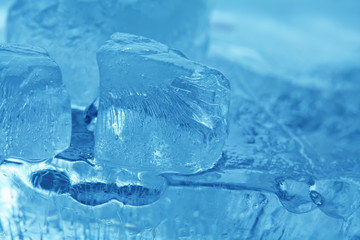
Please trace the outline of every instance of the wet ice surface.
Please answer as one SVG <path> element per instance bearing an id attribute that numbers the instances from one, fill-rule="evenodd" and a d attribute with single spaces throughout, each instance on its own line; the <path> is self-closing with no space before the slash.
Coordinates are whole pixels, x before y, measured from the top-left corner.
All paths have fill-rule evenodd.
<path id="1" fill-rule="evenodd" d="M 239 21 L 230 21 L 225 17 L 229 10 L 221 8 L 224 14 L 215 16 L 213 30 L 216 46 L 224 50 L 220 57 L 213 45 L 206 63 L 219 69 L 232 83 L 233 90 L 229 122 L 230 134 L 220 159 L 213 168 L 196 174 L 162 173 L 162 178 L 167 182 L 155 186 L 141 186 L 140 192 L 139 182 L 125 182 L 124 179 L 135 179 L 131 172 L 121 171 L 117 172 L 118 179 L 101 174 L 102 169 L 90 166 L 91 160 L 85 153 L 92 153 L 86 139 L 93 139 L 91 123 L 96 115 L 93 110 L 73 115 L 79 120 L 73 127 L 83 133 L 73 137 L 67 157 L 60 157 L 38 165 L 15 165 L 5 162 L 1 167 L 1 187 L 1 221 L 0 236 L 4 238 L 13 236 L 38 238 L 38 236 L 66 239 L 229 239 L 356 239 L 360 237 L 359 184 L 359 132 L 358 62 L 351 57 L 335 54 L 334 44 L 348 46 L 340 49 L 345 53 L 360 45 L 349 40 L 356 31 L 348 31 L 344 34 L 329 21 L 327 26 L 339 37 L 328 38 L 323 51 L 333 53 L 333 58 L 319 54 L 311 60 L 309 66 L 318 66 L 321 57 L 333 60 L 337 58 L 350 64 L 339 64 L 333 61 L 329 67 L 318 67 L 314 70 L 303 72 L 299 78 L 294 78 L 294 74 L 284 74 L 304 65 L 292 59 L 293 54 L 283 54 L 289 64 L 284 67 L 277 66 L 275 72 L 261 71 L 254 67 L 253 61 L 261 59 L 267 63 L 265 55 L 272 57 L 271 62 L 280 58 L 270 50 L 263 55 L 261 41 L 257 37 L 259 44 L 250 46 L 258 50 L 260 58 L 254 59 L 255 54 L 244 50 L 235 56 L 225 51 L 231 41 L 231 33 L 236 33 Z M 320 44 L 310 44 L 313 48 L 300 48 L 311 52 L 320 47 L 323 40 L 313 31 L 311 42 L 317 39 Z M 275 51 L 290 52 L 287 39 Z M 128 204 L 125 196 L 130 194 L 132 203 L 140 203 L 141 207 Z M 242 39 L 250 39 L 255 36 L 248 32 Z M 345 4 L 337 7 L 339 11 L 346 8 Z M 271 22 L 281 30 L 287 29 L 278 25 Z M 285 36 L 283 32 L 273 36 Z M 310 59 L 308 52 L 305 59 Z"/>
<path id="2" fill-rule="evenodd" d="M 157 200 L 161 194 L 160 189 L 150 189 L 146 187 L 138 185 L 127 185 L 119 187 L 114 183 L 109 184 L 100 182 L 83 182 L 72 185 L 71 184 L 69 176 L 64 172 L 48 169 L 44 169 L 32 173 L 30 179 L 32 185 L 36 188 L 51 192 L 54 192 L 58 194 L 64 194 L 68 193 L 73 199 L 85 205 L 94 206 L 104 204 L 112 200 L 116 200 L 121 202 L 125 205 L 140 206 L 149 204 Z"/>

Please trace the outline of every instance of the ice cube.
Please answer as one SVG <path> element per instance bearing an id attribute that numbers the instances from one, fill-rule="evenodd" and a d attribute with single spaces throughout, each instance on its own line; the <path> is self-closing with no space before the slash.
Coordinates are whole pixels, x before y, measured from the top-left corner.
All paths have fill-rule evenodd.
<path id="1" fill-rule="evenodd" d="M 0 45 L 0 154 L 4 158 L 22 158 L 30 160 L 36 160 L 45 159 L 53 156 L 65 149 L 69 146 L 71 131 L 71 121 L 70 100 L 62 81 L 59 67 L 48 55 L 43 49 L 28 47 L 18 45 L 8 44 L 6 45 Z"/>
<path id="2" fill-rule="evenodd" d="M 9 11 L 7 27 L 7 41 L 17 43 L 25 43 L 39 46 L 45 48 L 58 64 L 62 70 L 64 82 L 68 89 L 73 105 L 86 107 L 96 98 L 99 84 L 95 52 L 113 32 L 126 32 L 146 36 L 157 40 L 183 51 L 190 56 L 198 57 L 204 53 L 207 47 L 208 37 L 208 9 L 206 0 L 174 0 L 170 1 L 166 0 L 144 1 L 139 0 L 123 1 L 117 0 L 113 1 L 95 0 L 88 1 L 82 0 L 49 0 L 26 1 L 18 0 Z"/>
<path id="3" fill-rule="evenodd" d="M 129 34 L 115 33 L 100 49 L 97 54 L 100 73 L 100 103 L 98 117 L 95 129 L 95 157 L 99 163 L 104 163 L 108 166 L 120 165 L 142 169 L 154 169 L 171 170 L 186 173 L 208 168 L 220 157 L 222 148 L 227 135 L 227 117 L 230 87 L 228 81 L 220 72 L 189 60 L 178 51 L 170 49 L 165 45 L 147 38 Z"/>

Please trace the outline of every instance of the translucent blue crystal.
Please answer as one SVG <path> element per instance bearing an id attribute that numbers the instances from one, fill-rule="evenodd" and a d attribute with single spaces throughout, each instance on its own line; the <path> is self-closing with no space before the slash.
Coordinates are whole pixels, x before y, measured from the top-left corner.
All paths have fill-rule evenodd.
<path id="1" fill-rule="evenodd" d="M 221 155 L 221 151 L 227 136 L 227 116 L 229 101 L 230 86 L 228 81 L 220 72 L 189 60 L 180 52 L 169 48 L 163 44 L 147 38 L 129 34 L 115 33 L 100 49 L 97 54 L 100 73 L 100 103 L 98 117 L 95 130 L 95 156 L 99 164 L 114 166 L 125 166 L 140 169 L 170 170 L 182 172 L 193 172 L 211 167 Z"/>
<path id="2" fill-rule="evenodd" d="M 0 41 L 25 42 L 48 49 L 51 57 L 58 61 L 73 102 L 71 112 L 67 94 L 62 85 L 60 70 L 43 50 L 31 47 L 0 44 L 0 239 L 125 239 L 183 239 L 278 239 L 351 240 L 360 239 L 360 84 L 360 60 L 359 1 L 277 1 L 149 0 L 0 0 Z M 15 2 L 10 11 L 5 39 L 4 24 L 10 2 Z M 213 7 L 209 16 L 208 5 Z M 231 103 L 229 107 L 230 89 L 231 84 Z"/>
<path id="3" fill-rule="evenodd" d="M 60 69 L 57 65 L 47 54 L 44 50 L 38 48 L 28 47 L 18 45 L 2 44 L 0 48 L 0 155 L 3 159 L 20 158 L 30 161 L 40 160 L 49 158 L 64 150 L 69 146 L 71 133 L 71 120 L 70 101 L 66 90 L 62 82 Z"/>

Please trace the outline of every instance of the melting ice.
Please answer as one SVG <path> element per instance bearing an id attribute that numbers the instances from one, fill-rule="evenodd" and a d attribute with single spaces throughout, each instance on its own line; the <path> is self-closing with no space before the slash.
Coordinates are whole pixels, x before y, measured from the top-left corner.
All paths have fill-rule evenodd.
<path id="1" fill-rule="evenodd" d="M 71 121 L 70 100 L 62 81 L 60 69 L 57 65 L 48 55 L 43 49 L 7 44 L 2 44 L 0 47 L 0 69 L 1 73 L 0 78 L 0 132 L 0 156 L 2 159 L 21 158 L 31 161 L 37 161 L 49 158 L 66 149 L 69 145 L 71 133 Z"/>
<path id="2" fill-rule="evenodd" d="M 0 122 L 9 132 L 0 136 L 0 238 L 89 239 L 360 239 L 359 162 L 359 58 L 358 1 L 350 0 L 345 3 L 304 1 L 296 3 L 277 0 L 270 3 L 259 0 L 248 2 L 225 0 L 214 4 L 210 20 L 207 1 L 88 1 L 35 1 L 17 1 L 10 11 L 6 37 L 10 42 L 29 43 L 46 49 L 59 65 L 74 108 L 70 108 L 56 64 L 43 51 L 33 47 L 17 46 L 21 51 L 0 52 L 1 73 L 0 108 Z M 227 108 L 229 89 L 226 78 L 231 82 L 231 105 Z M 35 115 L 25 110 L 24 105 L 35 111 Z M 27 68 L 36 69 L 36 74 L 23 70 Z M 35 105 L 23 104 L 26 99 Z M 0 18 L 0 34 L 3 25 Z M 115 32 L 119 32 L 105 42 Z"/>
<path id="3" fill-rule="evenodd" d="M 227 116 L 230 97 L 230 89 L 229 82 L 220 72 L 189 60 L 181 52 L 170 49 L 166 46 L 157 42 L 146 38 L 128 34 L 115 33 L 100 49 L 97 54 L 100 73 L 100 103 L 95 132 L 95 156 L 100 164 L 115 166 L 127 166 L 139 169 L 151 169 L 182 172 L 195 172 L 201 169 L 209 168 L 221 157 L 221 151 L 227 135 Z"/>

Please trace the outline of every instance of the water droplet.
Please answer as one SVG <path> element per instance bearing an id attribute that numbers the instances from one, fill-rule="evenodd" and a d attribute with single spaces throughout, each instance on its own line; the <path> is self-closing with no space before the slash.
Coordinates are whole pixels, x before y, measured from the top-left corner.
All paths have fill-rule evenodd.
<path id="1" fill-rule="evenodd" d="M 324 202 L 323 203 L 323 199 L 321 195 L 322 194 L 317 193 L 319 192 L 314 191 L 310 191 L 310 197 L 314 203 L 318 206 L 322 206 Z"/>
<path id="2" fill-rule="evenodd" d="M 278 197 L 283 206 L 289 211 L 295 213 L 303 213 L 308 212 L 312 210 L 316 207 L 308 196 L 309 188 L 310 187 L 307 183 L 290 179 L 278 179 L 276 187 L 277 191 L 275 193 Z"/>

